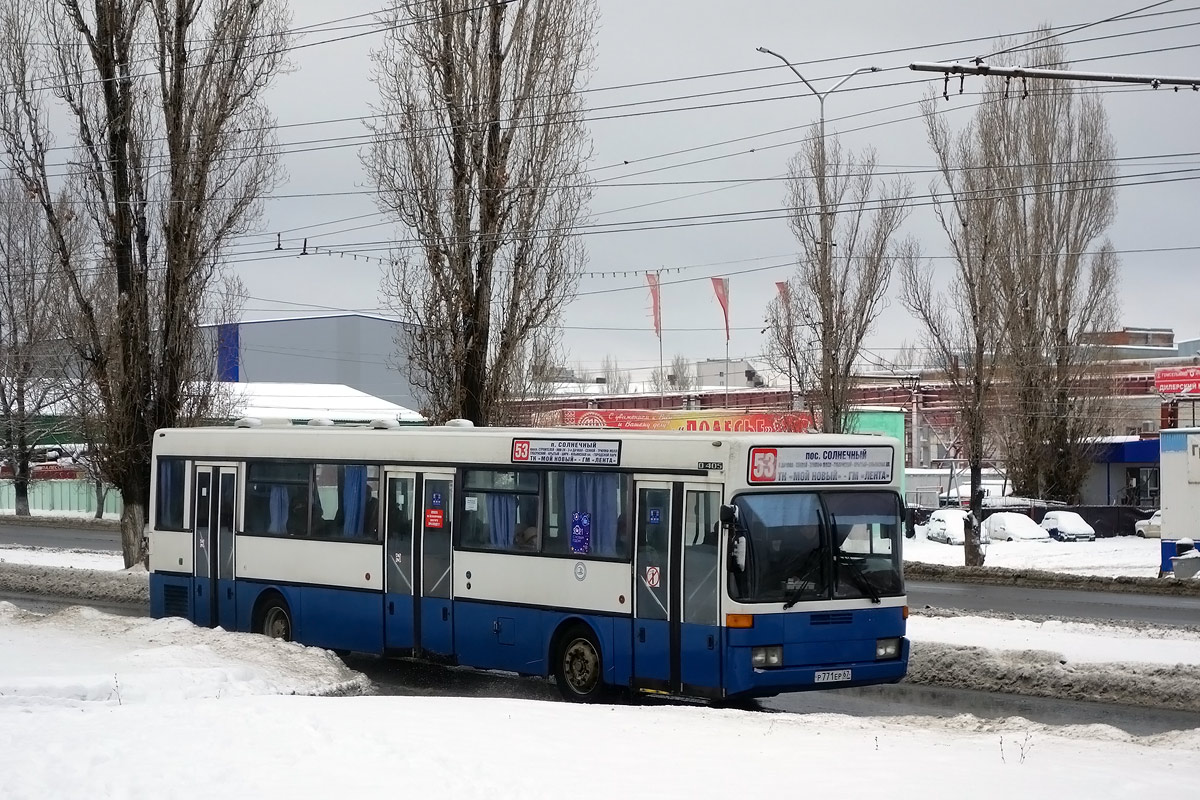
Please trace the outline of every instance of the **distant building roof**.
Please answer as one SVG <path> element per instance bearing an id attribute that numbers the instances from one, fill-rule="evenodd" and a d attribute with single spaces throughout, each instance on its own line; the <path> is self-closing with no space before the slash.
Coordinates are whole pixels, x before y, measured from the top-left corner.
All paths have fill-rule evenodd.
<path id="1" fill-rule="evenodd" d="M 279 383 L 267 382 L 228 382 L 223 384 L 233 395 L 235 417 L 285 418 L 294 421 L 304 421 L 324 418 L 335 422 L 367 422 L 377 419 L 394 419 L 402 423 L 421 423 L 427 421 L 417 412 L 341 384 Z"/>

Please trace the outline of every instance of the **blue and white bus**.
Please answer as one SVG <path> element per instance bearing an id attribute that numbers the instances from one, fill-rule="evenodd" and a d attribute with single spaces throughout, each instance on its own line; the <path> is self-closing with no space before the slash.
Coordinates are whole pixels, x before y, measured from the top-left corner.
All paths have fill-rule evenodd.
<path id="1" fill-rule="evenodd" d="M 897 480 L 902 471 L 898 441 L 875 436 L 658 432 L 598 429 L 402 428 L 384 422 L 362 427 L 308 427 L 243 420 L 233 427 L 159 430 L 155 436 L 149 549 L 151 614 L 186 617 L 198 625 L 255 632 L 331 649 L 435 660 L 485 669 L 553 677 L 567 699 L 593 700 L 617 689 L 712 699 L 762 697 L 790 691 L 895 682 L 905 675 L 909 651 L 901 553 L 903 511 Z"/>

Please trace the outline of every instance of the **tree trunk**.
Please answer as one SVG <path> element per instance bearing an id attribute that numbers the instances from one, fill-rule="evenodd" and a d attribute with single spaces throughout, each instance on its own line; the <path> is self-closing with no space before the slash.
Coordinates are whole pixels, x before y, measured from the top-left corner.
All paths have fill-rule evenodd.
<path id="1" fill-rule="evenodd" d="M 147 511 L 149 503 L 149 489 L 150 483 L 149 464 L 145 464 L 145 469 L 133 469 L 126 484 L 121 487 L 121 494 L 123 505 L 121 520 L 122 549 L 126 568 L 145 561 L 147 556 L 146 543 L 144 537 Z"/>
<path id="2" fill-rule="evenodd" d="M 94 479 L 94 487 L 96 499 L 96 510 L 94 518 L 98 520 L 103 519 L 107 492 L 102 478 L 98 477 Z"/>
<path id="3" fill-rule="evenodd" d="M 29 476 L 27 465 L 24 471 L 18 469 L 14 475 L 15 505 L 15 512 L 17 516 L 30 517 L 30 511 L 28 494 L 29 486 Z"/>

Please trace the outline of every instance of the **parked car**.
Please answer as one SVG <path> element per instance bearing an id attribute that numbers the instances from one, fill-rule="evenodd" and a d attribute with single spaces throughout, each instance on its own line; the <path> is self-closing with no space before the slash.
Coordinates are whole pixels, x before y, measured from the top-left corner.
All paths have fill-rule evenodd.
<path id="1" fill-rule="evenodd" d="M 1161 520 L 1162 512 L 1159 510 L 1154 512 L 1150 518 L 1136 521 L 1134 526 L 1136 535 L 1141 538 L 1161 538 Z"/>
<path id="2" fill-rule="evenodd" d="M 926 538 L 931 541 L 935 541 L 953 545 L 963 545 L 965 541 L 965 534 L 967 519 L 969 512 L 961 509 L 943 508 L 935 511 L 931 514 L 926 529 Z M 986 544 L 990 542 L 986 528 L 981 528 L 980 535 L 980 544 Z"/>
<path id="3" fill-rule="evenodd" d="M 1049 533 L 1050 537 L 1060 541 L 1095 541 L 1096 536 L 1094 528 L 1087 523 L 1078 513 L 1066 511 L 1049 511 L 1043 518 L 1040 526 Z"/>
<path id="4" fill-rule="evenodd" d="M 1049 541 L 1050 537 L 1049 533 L 1026 515 L 1013 512 L 997 512 L 984 520 L 983 527 L 992 541 L 1010 541 L 1024 540 Z"/>

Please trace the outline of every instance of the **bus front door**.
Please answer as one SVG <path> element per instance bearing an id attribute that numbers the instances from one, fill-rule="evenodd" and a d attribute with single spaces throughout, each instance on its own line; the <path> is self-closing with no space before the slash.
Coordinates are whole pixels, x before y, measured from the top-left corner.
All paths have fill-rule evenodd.
<path id="1" fill-rule="evenodd" d="M 195 624 L 208 627 L 220 626 L 228 630 L 236 630 L 236 593 L 234 585 L 234 542 L 236 523 L 237 468 L 233 465 L 197 465 L 193 483 L 195 507 L 193 517 L 194 577 L 193 620 Z"/>
<path id="2" fill-rule="evenodd" d="M 679 514 L 674 505 L 683 498 L 678 496 L 677 485 L 658 481 L 638 480 L 636 484 L 636 545 L 634 558 L 633 685 L 635 689 L 665 692 L 675 691 L 678 680 L 678 660 L 677 629 L 678 609 L 671 601 L 677 570 L 671 568 Z"/>
<path id="3" fill-rule="evenodd" d="M 421 588 L 414 612 L 415 634 L 415 651 L 449 657 L 454 654 L 453 631 L 452 575 L 452 533 L 454 501 L 454 473 L 427 473 L 422 474 L 420 514 L 419 528 L 422 532 L 417 556 L 418 574 L 414 576 L 414 584 Z"/>
<path id="4" fill-rule="evenodd" d="M 390 652 L 401 651 L 410 654 L 415 646 L 415 624 L 414 557 L 415 491 L 416 479 L 414 474 L 386 471 L 385 476 L 385 492 L 384 519 L 385 541 L 384 635 L 385 649 Z"/>
<path id="5" fill-rule="evenodd" d="M 720 484 L 688 484 L 684 486 L 682 553 L 682 574 L 678 584 L 682 612 L 679 637 L 681 690 L 690 696 L 722 697 L 722 630 L 720 626 L 720 601 L 723 571 L 719 559 L 720 528 L 719 511 L 722 500 L 722 493 Z"/>

